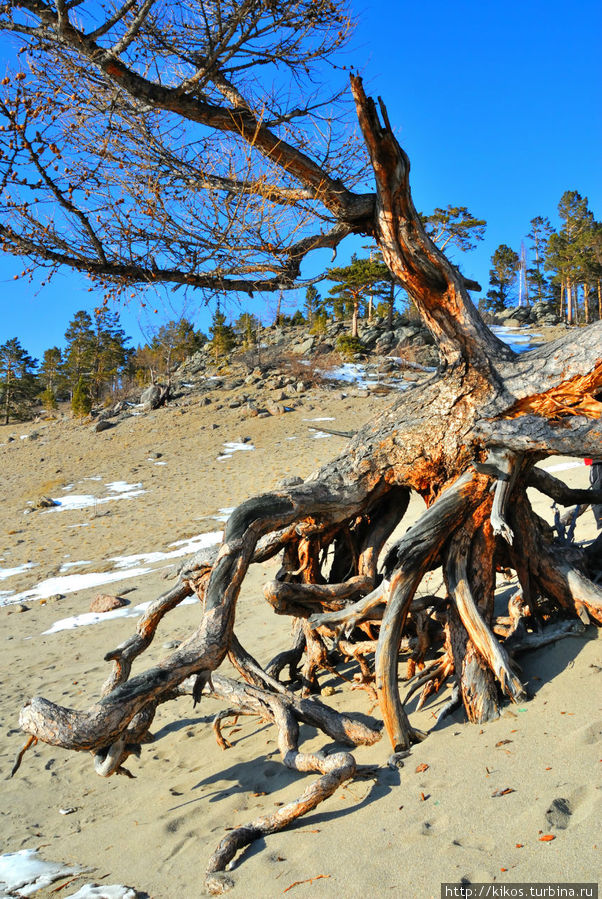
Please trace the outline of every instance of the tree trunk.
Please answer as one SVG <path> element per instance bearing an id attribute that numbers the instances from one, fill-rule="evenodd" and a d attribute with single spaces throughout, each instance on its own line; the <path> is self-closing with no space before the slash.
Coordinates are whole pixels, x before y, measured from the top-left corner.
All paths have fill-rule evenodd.
<path id="1" fill-rule="evenodd" d="M 358 335 L 359 306 L 359 297 L 355 297 L 353 301 L 352 323 L 351 336 L 357 339 Z"/>
<path id="2" fill-rule="evenodd" d="M 257 711 L 278 726 L 285 764 L 321 773 L 318 782 L 284 815 L 261 818 L 222 843 L 209 864 L 211 878 L 223 869 L 238 848 L 302 814 L 354 774 L 354 760 L 346 753 L 326 764 L 322 756 L 298 754 L 297 722 L 306 721 L 333 738 L 357 744 L 378 740 L 378 725 L 369 726 L 295 694 L 268 672 L 284 668 L 282 656 L 263 667 L 244 651 L 234 630 L 237 600 L 249 566 L 283 552 L 280 572 L 264 591 L 275 611 L 302 621 L 288 660 L 294 669 L 305 645 L 304 681 L 308 689 L 317 687 L 320 669 L 335 670 L 330 645 L 362 643 L 364 681 L 368 670 L 365 652 L 375 645 L 374 676 L 383 722 L 393 751 L 404 751 L 426 736 L 411 725 L 399 693 L 398 665 L 401 642 L 408 636 L 420 643 L 419 660 L 430 650 L 434 656 L 416 681 L 427 692 L 451 676 L 469 720 L 479 723 L 498 716 L 503 696 L 518 702 L 525 696 L 508 651 L 497 636 L 493 604 L 495 564 L 514 567 L 520 584 L 522 616 L 535 629 L 549 609 L 602 621 L 602 590 L 586 577 L 578 547 L 568 557 L 530 507 L 528 486 L 554 493 L 555 479 L 533 478 L 534 463 L 554 453 L 598 456 L 601 443 L 602 322 L 518 357 L 485 326 L 467 293 L 467 282 L 426 234 L 409 193 L 409 160 L 395 138 L 382 104 L 380 118 L 374 102 L 365 96 L 360 78 L 352 77 L 352 89 L 376 184 L 375 212 L 364 228 L 376 241 L 395 280 L 407 290 L 440 348 L 441 371 L 396 396 L 390 408 L 356 433 L 342 454 L 302 484 L 246 500 L 231 514 L 217 558 L 199 554 L 182 569 L 179 584 L 147 610 L 134 636 L 104 657 L 114 665 L 103 695 L 85 711 L 72 710 L 36 696 L 22 708 L 20 723 L 26 734 L 51 744 L 95 753 L 97 771 L 105 776 L 123 771 L 127 756 L 138 752 L 159 704 L 173 699 L 188 684 L 195 700 L 204 692 L 232 693 L 234 706 Z M 149 646 L 161 617 L 194 591 L 202 598 L 203 610 L 196 632 L 157 665 L 130 678 L 131 663 Z M 445 578 L 447 596 L 427 598 L 446 642 L 443 656 L 437 655 L 419 621 L 425 598 L 415 596 L 425 574 L 437 567 Z M 381 561 L 383 546 L 406 512 L 410 491 L 421 495 L 428 508 Z M 210 676 L 228 656 L 251 689 L 231 688 Z"/>

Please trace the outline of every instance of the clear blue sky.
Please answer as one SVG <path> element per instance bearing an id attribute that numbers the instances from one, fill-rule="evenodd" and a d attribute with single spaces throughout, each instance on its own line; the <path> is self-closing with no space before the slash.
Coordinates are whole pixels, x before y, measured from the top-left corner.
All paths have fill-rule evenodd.
<path id="1" fill-rule="evenodd" d="M 534 215 L 548 215 L 556 225 L 556 206 L 563 191 L 574 188 L 587 196 L 595 218 L 602 219 L 602 66 L 600 62 L 600 37 L 602 33 L 602 5 L 599 0 L 496 2 L 484 0 L 374 0 L 369 4 L 353 0 L 359 22 L 351 57 L 370 94 L 383 96 L 400 141 L 411 158 L 413 192 L 417 207 L 426 213 L 436 206 L 463 205 L 488 222 L 486 238 L 477 250 L 461 259 L 463 271 L 487 287 L 490 254 L 502 242 L 518 250 Z M 72 274 L 57 277 L 48 289 L 11 279 L 23 266 L 19 261 L 0 254 L 0 343 L 16 335 L 30 354 L 40 357 L 46 347 L 62 344 L 67 322 L 80 307 L 92 310 L 101 298 L 87 291 L 88 281 Z M 139 325 L 140 311 L 135 302 L 121 311 L 122 324 L 135 344 L 145 339 Z M 159 323 L 179 315 L 179 293 L 170 295 L 173 308 L 164 307 L 165 295 L 147 296 L 148 307 L 157 308 Z M 191 304 L 186 312 L 205 331 L 210 313 Z M 274 301 L 268 301 L 259 311 L 267 321 Z M 148 327 L 148 315 L 141 325 Z"/>

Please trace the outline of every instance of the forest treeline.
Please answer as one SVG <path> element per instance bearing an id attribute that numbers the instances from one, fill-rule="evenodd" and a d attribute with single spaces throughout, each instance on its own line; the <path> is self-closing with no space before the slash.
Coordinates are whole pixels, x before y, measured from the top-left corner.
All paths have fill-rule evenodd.
<path id="1" fill-rule="evenodd" d="M 70 401 L 74 414 L 83 417 L 96 405 L 115 398 L 120 392 L 160 381 L 168 383 L 180 362 L 208 343 L 216 360 L 238 345 L 248 349 L 260 340 L 261 320 L 248 311 L 229 321 L 217 302 L 207 336 L 185 317 L 161 325 L 146 344 L 133 348 L 121 325 L 118 312 L 104 306 L 90 313 L 80 309 L 66 327 L 64 347 L 50 346 L 39 361 L 30 356 L 17 337 L 0 344 L 0 409 L 3 423 L 26 419 L 41 405 L 51 411 L 61 402 Z M 560 320 L 573 325 L 602 319 L 602 224 L 596 221 L 585 197 L 576 191 L 566 191 L 557 206 L 561 227 L 556 231 L 547 217 L 535 216 L 519 251 L 503 243 L 492 254 L 488 289 L 478 302 L 481 312 L 494 316 L 513 306 L 549 302 Z M 324 332 L 332 320 L 349 322 L 349 335 L 339 338 L 340 350 L 361 350 L 359 322 L 376 317 L 393 322 L 397 311 L 413 312 L 404 292 L 398 288 L 376 248 L 364 256 L 354 255 L 349 265 L 327 269 L 319 288 L 310 285 L 296 308 L 284 310 L 281 293 L 269 324 L 307 326 L 312 333 Z M 443 249 L 452 246 L 463 252 L 471 251 L 484 236 L 487 221 L 474 217 L 465 207 L 449 207 L 421 216 L 429 235 Z"/>

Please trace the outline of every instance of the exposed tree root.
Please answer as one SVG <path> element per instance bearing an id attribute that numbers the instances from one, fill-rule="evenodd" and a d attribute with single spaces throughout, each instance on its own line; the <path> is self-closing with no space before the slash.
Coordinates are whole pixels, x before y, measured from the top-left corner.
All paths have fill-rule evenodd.
<path id="1" fill-rule="evenodd" d="M 224 837 L 210 859 L 207 869 L 207 886 L 210 892 L 222 892 L 225 886 L 223 878 L 215 878 L 215 874 L 223 872 L 239 850 L 259 838 L 283 829 L 299 817 L 310 811 L 334 793 L 340 785 L 354 776 L 357 770 L 354 756 L 347 752 L 339 752 L 328 755 L 321 753 L 301 753 L 298 748 L 299 736 L 298 720 L 311 721 L 312 716 L 307 714 L 307 704 L 301 708 L 283 697 L 240 684 L 220 676 L 215 676 L 211 693 L 230 704 L 229 714 L 255 714 L 278 727 L 278 746 L 285 766 L 299 772 L 318 772 L 321 776 L 306 788 L 298 799 L 279 808 L 273 814 L 261 816 L 248 824 L 234 829 Z M 358 729 L 354 734 L 354 742 L 372 741 L 380 735 L 376 732 L 371 733 Z M 332 713 L 332 719 L 338 714 Z"/>
<path id="2" fill-rule="evenodd" d="M 340 714 L 316 699 L 290 691 L 278 678 L 288 665 L 291 684 L 296 684 L 300 666 L 303 693 L 319 691 L 318 673 L 323 668 L 341 677 L 334 653 L 356 660 L 362 685 L 375 683 L 381 714 L 396 761 L 426 735 L 410 724 L 400 696 L 398 670 L 401 649 L 412 646 L 411 666 L 427 666 L 411 684 L 407 698 L 421 688 L 420 704 L 450 676 L 454 691 L 440 718 L 461 702 L 470 721 L 483 722 L 498 716 L 504 694 L 515 702 L 525 695 L 512 664 L 512 654 L 565 632 L 558 615 L 602 622 L 602 589 L 594 583 L 600 542 L 589 553 L 554 542 L 554 531 L 533 513 L 526 491 L 531 485 L 562 503 L 600 501 L 599 494 L 564 489 L 555 478 L 533 469 L 536 462 L 554 453 L 596 456 L 601 445 L 602 322 L 519 359 L 486 328 L 467 294 L 467 281 L 430 240 L 414 207 L 409 187 L 409 160 L 397 142 L 387 118 L 364 93 L 360 78 L 351 78 L 360 123 L 373 168 L 376 192 L 353 226 L 375 238 L 394 277 L 407 289 L 439 346 L 442 362 L 440 374 L 402 392 L 385 412 L 356 432 L 342 454 L 304 483 L 249 499 L 232 512 L 218 554 L 200 553 L 182 567 L 178 584 L 148 608 L 133 636 L 105 656 L 113 665 L 99 699 L 85 711 L 65 708 L 36 696 L 21 711 L 20 724 L 31 740 L 92 753 L 99 775 L 128 774 L 123 761 L 140 750 L 159 704 L 189 692 L 196 703 L 209 693 L 227 705 L 214 724 L 220 745 L 227 746 L 219 725 L 228 714 L 255 714 L 277 727 L 283 763 L 295 771 L 311 771 L 320 775 L 296 801 L 231 832 L 223 839 L 208 865 L 208 887 L 215 891 L 228 887 L 222 873 L 240 848 L 257 838 L 280 829 L 321 802 L 356 773 L 355 759 L 347 751 L 326 755 L 299 752 L 299 722 L 305 722 L 339 743 L 369 746 L 381 737 L 381 725 Z M 264 590 L 272 609 L 295 619 L 293 646 L 265 667 L 245 649 L 234 629 L 238 597 L 249 566 L 281 553 L 281 568 Z M 199 627 L 170 655 L 148 670 L 131 675 L 132 663 L 148 648 L 164 615 L 194 592 L 202 599 Z M 498 622 L 494 617 L 495 565 L 515 570 L 521 588 Z M 412 490 L 424 500 L 427 508 L 386 554 L 385 545 L 404 516 Z M 417 594 L 428 571 L 442 569 L 448 594 L 442 598 Z M 426 661 L 439 627 L 445 635 L 445 656 Z M 228 656 L 244 683 L 228 680 L 215 673 Z M 339 194 L 330 207 L 341 210 Z M 543 621 L 555 627 L 540 633 Z"/>

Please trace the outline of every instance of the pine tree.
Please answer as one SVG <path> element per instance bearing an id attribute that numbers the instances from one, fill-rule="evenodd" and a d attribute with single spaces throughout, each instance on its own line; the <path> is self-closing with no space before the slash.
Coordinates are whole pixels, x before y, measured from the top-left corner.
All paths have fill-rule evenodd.
<path id="1" fill-rule="evenodd" d="M 233 325 L 233 329 L 240 338 L 244 349 L 250 349 L 257 343 L 257 331 L 259 323 L 257 317 L 247 312 L 240 315 Z"/>
<path id="2" fill-rule="evenodd" d="M 92 406 L 92 402 L 88 384 L 82 375 L 79 380 L 74 390 L 71 403 L 72 411 L 75 417 L 80 418 L 84 418 L 90 414 Z"/>
<path id="3" fill-rule="evenodd" d="M 327 271 L 327 279 L 336 283 L 329 291 L 336 319 L 351 316 L 352 320 L 351 331 L 351 337 L 358 337 L 358 322 L 363 303 L 369 303 L 371 307 L 374 298 L 388 295 L 388 288 L 391 282 L 390 274 L 384 263 L 376 258 L 358 258 L 355 254 L 349 266 L 332 268 Z"/>
<path id="4" fill-rule="evenodd" d="M 91 378 L 94 350 L 94 334 L 91 315 L 84 310 L 80 310 L 74 316 L 65 333 L 66 346 L 63 357 L 66 377 L 72 394 L 82 378 L 86 380 Z"/>
<path id="5" fill-rule="evenodd" d="M 589 284 L 589 279 L 595 277 L 594 272 L 588 270 L 587 256 L 589 252 L 592 263 L 595 259 L 591 250 L 595 240 L 595 222 L 592 214 L 588 207 L 588 200 L 577 191 L 565 191 L 558 204 L 558 213 L 563 224 L 559 232 L 552 234 L 549 240 L 546 255 L 546 265 L 553 273 L 553 279 L 560 285 L 561 295 L 561 306 L 560 313 L 570 325 L 578 319 L 578 285 Z M 587 299 L 589 292 L 589 285 L 585 293 Z"/>
<path id="6" fill-rule="evenodd" d="M 56 400 L 62 398 L 65 393 L 67 385 L 67 379 L 64 372 L 64 366 L 62 353 L 60 348 L 55 346 L 44 351 L 43 357 L 39 373 L 39 379 L 44 389 L 41 399 L 46 408 L 56 408 Z M 52 396 L 54 403 L 50 399 Z"/>
<path id="7" fill-rule="evenodd" d="M 444 209 L 436 207 L 430 215 L 421 214 L 421 218 L 430 237 L 442 250 L 450 243 L 463 251 L 469 251 L 475 249 L 478 241 L 483 241 L 487 222 L 474 217 L 466 207 L 453 207 L 449 205 Z"/>
<path id="8" fill-rule="evenodd" d="M 124 369 L 133 350 L 126 346 L 128 339 L 120 325 L 118 312 L 109 310 L 106 306 L 94 311 L 94 331 L 92 340 L 91 363 L 91 379 L 93 394 L 96 401 L 100 400 L 104 390 L 108 385 L 114 391 L 119 379 L 119 375 Z"/>
<path id="9" fill-rule="evenodd" d="M 23 420 L 30 416 L 39 387 L 34 371 L 37 363 L 24 349 L 17 338 L 13 338 L 0 345 L 0 406 L 4 423 L 8 424 L 11 417 L 18 420 Z"/>
<path id="10" fill-rule="evenodd" d="M 178 320 L 172 320 L 159 328 L 151 343 L 151 347 L 158 353 L 160 371 L 164 374 L 169 385 L 174 370 L 181 362 L 202 347 L 206 340 L 205 335 L 195 329 L 193 324 L 185 317 Z"/>
<path id="11" fill-rule="evenodd" d="M 311 326 L 314 316 L 317 312 L 321 304 L 321 298 L 318 291 L 314 285 L 311 285 L 307 287 L 305 294 L 305 309 L 307 322 Z"/>
<path id="12" fill-rule="evenodd" d="M 554 232 L 548 217 L 537 216 L 530 220 L 531 228 L 527 235 L 530 242 L 530 248 L 533 255 L 533 266 L 527 269 L 527 280 L 532 301 L 539 302 L 549 298 L 549 285 L 545 276 L 545 259 L 548 242 Z"/>
<path id="13" fill-rule="evenodd" d="M 495 251 L 491 259 L 492 267 L 489 274 L 490 289 L 487 293 L 486 306 L 491 312 L 500 312 L 509 305 L 514 297 L 514 291 L 520 262 L 518 254 L 507 245 L 501 244 Z"/>
<path id="14" fill-rule="evenodd" d="M 216 362 L 222 356 L 226 356 L 235 344 L 235 335 L 232 326 L 226 323 L 226 318 L 218 306 L 214 312 L 211 325 L 209 331 L 210 335 L 210 339 L 209 343 L 213 352 Z"/>

